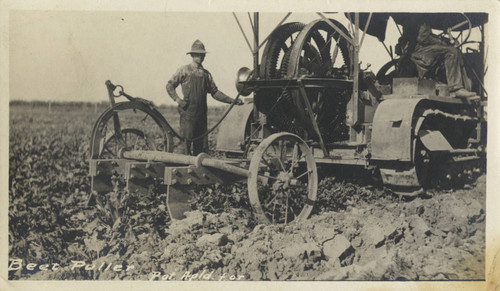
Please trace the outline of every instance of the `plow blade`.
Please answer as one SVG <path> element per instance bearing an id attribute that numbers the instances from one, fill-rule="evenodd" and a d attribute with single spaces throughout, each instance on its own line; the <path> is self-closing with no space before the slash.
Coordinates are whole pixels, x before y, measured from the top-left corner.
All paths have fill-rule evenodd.
<path id="1" fill-rule="evenodd" d="M 182 219 L 186 217 L 184 213 L 191 210 L 189 202 L 194 198 L 194 192 L 191 186 L 178 186 L 168 185 L 167 188 L 167 203 L 166 201 L 168 211 L 172 219 L 176 219 L 177 220 Z"/>
<path id="2" fill-rule="evenodd" d="M 212 158 L 205 154 L 201 154 L 196 157 L 165 152 L 153 151 L 124 151 L 120 159 L 96 159 L 91 161 L 91 169 L 92 191 L 99 195 L 104 195 L 115 190 L 116 186 L 112 181 L 118 181 L 119 176 L 125 178 L 127 192 L 140 196 L 149 195 L 158 190 L 166 191 L 167 197 L 166 202 L 168 211 L 172 219 L 185 219 L 184 213 L 191 210 L 190 203 L 195 196 L 194 190 L 196 185 L 201 185 L 221 184 L 246 181 L 248 176 L 247 161 L 222 161 L 218 159 Z"/>

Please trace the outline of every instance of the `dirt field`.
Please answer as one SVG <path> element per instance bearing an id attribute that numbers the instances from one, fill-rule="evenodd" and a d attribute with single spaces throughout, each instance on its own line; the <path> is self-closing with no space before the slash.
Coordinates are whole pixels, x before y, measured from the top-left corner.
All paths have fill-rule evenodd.
<path id="1" fill-rule="evenodd" d="M 165 211 L 165 194 L 138 197 L 119 191 L 100 197 L 99 203 L 88 207 L 90 184 L 88 175 L 89 141 L 93 123 L 104 109 L 90 106 L 52 106 L 50 115 L 47 106 L 10 105 L 9 232 L 9 279 L 58 280 L 62 279 L 193 280 L 485 280 L 485 210 L 486 178 L 484 174 L 473 184 L 457 189 L 429 192 L 427 196 L 408 201 L 402 200 L 379 187 L 331 177 L 321 180 L 315 212 L 309 220 L 284 226 L 257 224 L 252 214 L 244 185 L 213 186 L 200 189 L 186 220 L 171 222 Z M 176 129 L 178 118 L 175 110 L 161 111 Z M 215 123 L 222 110 L 211 110 L 209 125 Z M 209 137 L 213 146 L 214 134 Z"/>

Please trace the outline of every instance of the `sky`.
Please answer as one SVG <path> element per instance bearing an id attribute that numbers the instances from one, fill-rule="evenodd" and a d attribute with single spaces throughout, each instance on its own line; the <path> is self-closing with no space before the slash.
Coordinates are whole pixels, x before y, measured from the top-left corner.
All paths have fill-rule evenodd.
<path id="1" fill-rule="evenodd" d="M 97 102 L 109 100 L 104 82 L 108 79 L 123 86 L 128 94 L 152 100 L 157 104 L 174 104 L 165 91 L 165 84 L 178 67 L 191 61 L 190 56 L 186 54 L 194 40 L 199 39 L 204 43 L 208 52 L 203 66 L 211 72 L 220 90 L 233 98 L 237 93 L 234 82 L 238 69 L 244 66 L 252 67 L 252 55 L 231 12 L 137 12 L 123 11 L 119 12 L 105 11 L 27 11 L 17 10 L 10 13 L 10 100 L 90 101 Z M 360 54 L 363 69 L 369 62 L 374 73 L 390 59 L 382 44 L 374 37 L 367 35 Z M 264 39 L 287 13 L 260 13 L 260 41 Z M 293 13 L 287 20 L 307 23 L 320 17 L 314 13 Z M 394 45 L 399 35 L 392 19 L 388 25 L 386 45 Z M 251 32 L 247 14 L 239 11 L 238 16 L 249 38 Z M 344 14 L 328 14 L 348 26 L 348 22 Z M 209 105 L 215 105 L 220 103 L 209 97 Z"/>
<path id="2" fill-rule="evenodd" d="M 10 17 L 10 100 L 88 101 L 92 102 L 107 101 L 107 92 L 104 83 L 108 79 L 117 84 L 121 84 L 130 95 L 149 99 L 158 104 L 173 104 L 165 89 L 165 84 L 178 67 L 192 61 L 186 53 L 195 39 L 201 39 L 208 52 L 203 66 L 211 72 L 220 90 L 233 98 L 237 93 L 234 82 L 237 70 L 243 66 L 252 67 L 252 56 L 232 13 L 210 12 L 138 12 L 82 11 L 12 11 Z M 371 62 L 374 72 L 390 58 L 382 45 L 373 37 L 367 35 L 361 57 L 365 64 Z M 264 39 L 287 13 L 260 13 L 260 41 Z M 287 20 L 307 23 L 320 17 L 313 13 L 294 13 Z M 251 32 L 247 14 L 239 12 L 238 16 L 249 38 Z M 348 24 L 343 13 L 332 17 Z M 219 103 L 209 97 L 209 106 Z"/>

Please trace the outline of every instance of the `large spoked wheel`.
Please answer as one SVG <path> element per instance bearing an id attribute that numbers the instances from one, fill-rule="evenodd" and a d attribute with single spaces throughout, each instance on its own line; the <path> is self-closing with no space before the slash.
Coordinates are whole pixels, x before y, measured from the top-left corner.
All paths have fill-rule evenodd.
<path id="1" fill-rule="evenodd" d="M 292 78 L 321 78 L 344 79 L 349 78 L 351 65 L 349 43 L 323 19 L 311 22 L 303 28 L 297 37 L 292 48 L 285 55 L 282 67 L 282 75 Z M 350 97 L 350 90 L 319 88 L 305 88 L 308 100 L 312 108 L 312 112 L 326 143 L 346 139 L 347 128 L 345 124 L 345 107 Z M 297 121 L 310 133 L 315 133 L 309 114 L 304 110 L 297 110 Z M 302 109 L 306 107 L 301 90 L 295 88 L 289 90 L 291 97 L 296 108 Z M 342 30 L 345 34 L 349 34 L 346 28 L 340 23 L 334 20 L 329 20 Z M 313 139 L 318 138 L 313 135 Z"/>
<path id="2" fill-rule="evenodd" d="M 134 102 L 126 102 L 118 103 L 104 112 L 99 118 L 93 128 L 91 143 L 91 153 L 92 159 L 114 159 L 119 158 L 119 152 L 121 149 L 132 150 L 148 150 L 172 152 L 173 148 L 173 138 L 170 127 L 160 112 L 150 105 L 139 101 Z"/>
<path id="3" fill-rule="evenodd" d="M 249 168 L 248 189 L 250 201 L 258 219 L 261 223 L 283 224 L 307 218 L 313 209 L 318 187 L 318 180 L 316 164 L 312 153 L 306 143 L 296 135 L 288 133 L 276 133 L 265 139 L 257 148 L 253 154 Z"/>

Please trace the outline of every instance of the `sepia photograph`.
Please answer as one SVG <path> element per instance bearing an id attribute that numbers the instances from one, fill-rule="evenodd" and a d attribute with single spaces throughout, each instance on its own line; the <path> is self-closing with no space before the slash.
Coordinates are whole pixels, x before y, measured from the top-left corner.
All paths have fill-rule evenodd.
<path id="1" fill-rule="evenodd" d="M 495 262 L 487 253 L 499 247 L 486 244 L 492 237 L 486 227 L 496 223 L 487 210 L 492 194 L 489 181 L 498 177 L 487 158 L 488 138 L 494 130 L 488 127 L 488 97 L 496 83 L 488 66 L 496 59 L 490 44 L 495 39 L 494 10 L 480 9 L 469 12 L 452 7 L 433 11 L 362 9 L 337 9 L 330 5 L 321 10 L 266 9 L 191 11 L 182 10 L 62 9 L 9 9 L 8 14 L 8 77 L 5 113 L 8 132 L 2 145 L 5 152 L 2 167 L 7 183 L 4 194 L 6 221 L 3 237 L 8 263 L 2 284 L 72 281 L 169 281 L 187 289 L 185 282 L 235 282 L 252 289 L 252 282 L 339 283 L 394 282 L 463 283 L 482 290 L 497 290 Z"/>

